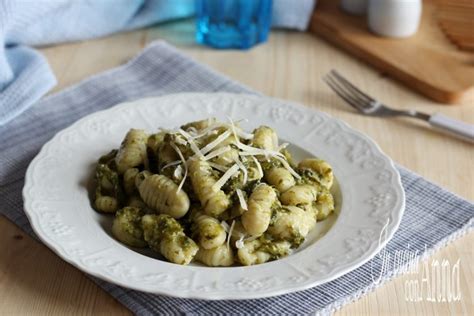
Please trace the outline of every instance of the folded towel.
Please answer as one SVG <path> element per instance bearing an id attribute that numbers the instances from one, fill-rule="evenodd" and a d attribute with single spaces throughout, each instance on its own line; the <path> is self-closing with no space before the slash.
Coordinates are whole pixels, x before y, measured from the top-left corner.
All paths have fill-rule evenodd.
<path id="1" fill-rule="evenodd" d="M 26 168 L 43 144 L 53 137 L 57 132 L 90 113 L 108 108 L 116 104 L 141 98 L 181 92 L 210 92 L 257 93 L 248 88 L 223 76 L 183 55 L 173 47 L 161 41 L 152 44 L 129 63 L 90 78 L 64 91 L 44 99 L 16 120 L 0 128 L 0 133 L 4 140 L 0 144 L 0 211 L 27 232 L 34 235 L 23 210 L 22 190 Z M 406 195 L 406 208 L 400 227 L 386 247 L 386 253 L 393 254 L 409 248 L 413 254 L 416 250 L 417 255 L 387 266 L 382 256 L 377 256 L 357 269 L 337 279 L 304 291 L 269 298 L 240 301 L 210 301 L 176 298 L 139 292 L 114 285 L 98 279 L 93 279 L 100 286 L 137 315 L 153 315 L 157 314 L 178 315 L 186 314 L 197 315 L 224 314 L 228 315 L 287 314 L 301 315 L 331 312 L 369 292 L 403 271 L 398 268 L 403 264 L 408 264 L 424 253 L 428 254 L 472 229 L 474 210 L 473 204 L 439 187 L 402 167 L 398 167 Z"/>
<path id="2" fill-rule="evenodd" d="M 86 0 L 22 1 L 0 0 L 0 126 L 10 121 L 28 108 L 56 84 L 55 78 L 45 59 L 37 52 L 28 46 L 51 44 L 97 37 L 117 32 L 139 28 L 159 22 L 192 16 L 194 12 L 194 0 Z M 273 0 L 273 26 L 300 29 L 305 29 L 311 15 L 315 0 Z"/>

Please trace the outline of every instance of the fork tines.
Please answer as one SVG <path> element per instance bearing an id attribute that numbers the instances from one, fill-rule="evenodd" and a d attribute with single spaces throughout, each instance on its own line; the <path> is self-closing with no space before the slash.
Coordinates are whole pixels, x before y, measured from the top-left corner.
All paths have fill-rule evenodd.
<path id="1" fill-rule="evenodd" d="M 322 78 L 334 92 L 340 97 L 348 103 L 355 108 L 360 111 L 366 110 L 371 107 L 375 100 L 363 92 L 352 84 L 335 70 L 333 69 L 327 74 Z"/>

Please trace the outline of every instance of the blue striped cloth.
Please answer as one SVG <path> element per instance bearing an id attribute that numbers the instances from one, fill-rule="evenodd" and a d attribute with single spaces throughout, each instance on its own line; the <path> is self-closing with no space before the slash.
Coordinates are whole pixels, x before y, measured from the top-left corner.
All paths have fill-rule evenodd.
<path id="1" fill-rule="evenodd" d="M 194 0 L 82 0 L 78 1 L 68 0 L 0 0 L 0 126 L 7 123 L 27 109 L 49 91 L 56 83 L 56 79 L 44 57 L 30 46 L 50 44 L 69 41 L 73 41 L 102 36 L 117 32 L 139 28 L 159 22 L 191 16 L 194 12 Z M 274 0 L 273 11 L 273 26 L 305 30 L 311 15 L 315 0 Z"/>
<path id="2" fill-rule="evenodd" d="M 57 132 L 85 115 L 111 107 L 115 104 L 140 98 L 182 92 L 213 92 L 256 93 L 248 88 L 223 76 L 208 68 L 195 62 L 164 42 L 155 42 L 134 59 L 125 65 L 90 78 L 64 91 L 46 98 L 28 110 L 19 118 L 0 129 L 1 140 L 0 145 L 0 209 L 9 219 L 34 236 L 23 210 L 21 191 L 24 184 L 24 177 L 27 165 L 38 152 L 41 146 Z M 294 314 L 329 313 L 375 288 L 397 274 L 396 265 L 383 269 L 381 257 L 377 256 L 359 268 L 331 282 L 300 292 L 270 298 L 240 301 L 210 301 L 182 299 L 148 294 L 127 289 L 96 279 L 96 283 L 137 315 L 166 314 L 170 315 L 249 314 Z M 473 226 L 474 205 L 399 166 L 406 197 L 406 210 L 399 229 L 385 248 L 390 253 L 406 249 L 408 245 L 412 251 L 418 250 L 421 255 L 425 249 L 429 253 L 471 230 Z M 381 277 L 379 283 L 372 280 L 374 275 Z"/>

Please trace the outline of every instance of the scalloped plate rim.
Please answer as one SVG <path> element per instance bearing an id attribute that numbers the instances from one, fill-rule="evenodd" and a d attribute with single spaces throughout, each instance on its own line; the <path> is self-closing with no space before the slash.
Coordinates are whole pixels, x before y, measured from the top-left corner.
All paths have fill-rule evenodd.
<path id="1" fill-rule="evenodd" d="M 241 300 L 271 297 L 309 289 L 336 279 L 356 269 L 369 261 L 390 241 L 400 225 L 405 208 L 405 193 L 402 184 L 400 175 L 393 162 L 382 150 L 375 141 L 363 133 L 353 128 L 349 124 L 326 113 L 295 102 L 282 99 L 249 94 L 223 93 L 205 93 L 185 92 L 153 97 L 148 97 L 120 103 L 109 108 L 97 111 L 84 116 L 65 128 L 57 132 L 49 141 L 44 144 L 28 166 L 25 177 L 25 183 L 22 192 L 25 212 L 33 230 L 38 238 L 57 255 L 65 261 L 84 272 L 99 279 L 127 288 L 139 291 L 155 294 L 188 299 L 219 300 Z M 33 215 L 27 207 L 28 196 L 27 191 L 31 182 L 31 172 L 43 152 L 59 137 L 68 130 L 76 128 L 83 122 L 87 121 L 92 116 L 107 112 L 118 111 L 135 103 L 144 101 L 177 97 L 181 96 L 198 97 L 236 96 L 253 99 L 262 99 L 272 102 L 282 103 L 317 114 L 335 122 L 364 140 L 374 148 L 378 154 L 386 160 L 391 168 L 395 171 L 398 197 L 396 205 L 398 212 L 392 212 L 391 215 L 397 215 L 388 227 L 387 238 L 375 247 L 371 246 L 356 263 L 349 263 L 342 267 L 336 272 L 324 278 L 287 289 L 269 290 L 265 293 L 260 293 L 256 296 L 251 294 L 245 294 L 238 297 L 224 293 L 220 295 L 206 296 L 205 292 L 198 294 L 184 291 L 179 293 L 160 290 L 151 290 L 129 283 L 118 280 L 97 270 L 90 268 L 71 258 L 61 249 L 59 244 L 47 237 L 41 230 Z"/>

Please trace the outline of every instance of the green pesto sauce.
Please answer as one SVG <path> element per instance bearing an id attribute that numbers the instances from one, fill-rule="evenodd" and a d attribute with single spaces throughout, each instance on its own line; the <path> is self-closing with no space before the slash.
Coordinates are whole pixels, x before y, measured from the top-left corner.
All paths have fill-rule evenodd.
<path id="1" fill-rule="evenodd" d="M 106 164 L 111 160 L 115 158 L 118 151 L 117 149 L 113 149 L 108 153 L 100 157 L 98 161 L 99 164 Z"/>
<path id="2" fill-rule="evenodd" d="M 119 205 L 123 205 L 125 201 L 125 196 L 120 182 L 120 178 L 117 172 L 113 170 L 106 164 L 98 163 L 96 167 L 95 178 L 95 182 L 96 188 L 95 193 L 96 197 L 107 196 L 114 197 L 119 203 Z"/>
<path id="3" fill-rule="evenodd" d="M 295 170 L 297 171 L 297 172 L 301 177 L 301 179 L 297 180 L 297 184 L 303 184 L 314 185 L 318 187 L 322 186 L 321 185 L 321 179 L 320 175 L 313 170 L 311 169 L 303 168 L 299 168 Z"/>
<path id="4" fill-rule="evenodd" d="M 270 260 L 275 260 L 288 255 L 288 249 L 285 247 L 280 243 L 274 241 L 270 236 L 264 235 L 259 238 L 259 239 L 262 243 L 258 250 L 261 251 L 268 253 L 271 257 Z"/>
<path id="5" fill-rule="evenodd" d="M 187 237 L 184 234 L 177 236 L 178 240 L 177 238 L 178 243 L 183 250 L 185 251 L 191 247 L 192 245 L 191 239 Z"/>
<path id="6" fill-rule="evenodd" d="M 183 232 L 183 229 L 181 225 L 174 219 L 171 216 L 162 214 L 158 216 L 158 227 L 161 232 L 162 235 L 173 235 L 178 234 Z"/>
<path id="7" fill-rule="evenodd" d="M 120 220 L 121 225 L 124 231 L 136 238 L 143 238 L 143 230 L 141 226 L 141 219 L 144 214 L 139 208 L 131 207 L 126 207 L 121 209 L 116 213 L 116 217 Z"/>
<path id="8" fill-rule="evenodd" d="M 280 167 L 282 166 L 281 162 L 274 158 L 270 158 L 267 162 L 267 160 L 260 162 L 262 168 L 264 172 L 265 173 L 274 168 Z"/>

